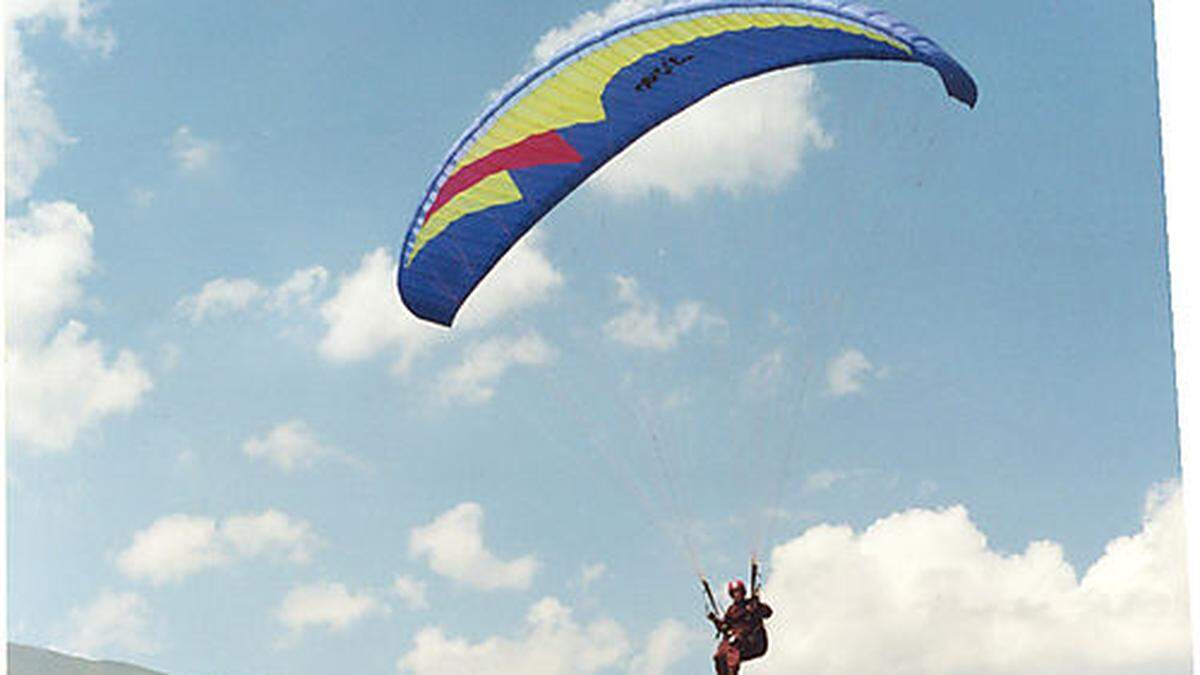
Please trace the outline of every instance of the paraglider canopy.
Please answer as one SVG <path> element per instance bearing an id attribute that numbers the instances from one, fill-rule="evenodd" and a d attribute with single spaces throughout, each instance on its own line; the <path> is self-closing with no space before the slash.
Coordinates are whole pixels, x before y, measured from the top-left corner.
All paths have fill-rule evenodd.
<path id="1" fill-rule="evenodd" d="M 438 170 L 409 227 L 399 256 L 398 285 L 403 302 L 417 317 L 448 326 L 469 294 L 514 244 L 553 207 L 616 154 L 657 125 L 724 86 L 766 72 L 792 66 L 840 60 L 885 60 L 919 63 L 933 68 L 940 76 L 949 95 L 973 107 L 978 93 L 970 74 L 932 40 L 888 14 L 855 4 L 769 0 L 727 0 L 670 5 L 638 16 L 571 45 L 505 91 L 461 137 Z"/>

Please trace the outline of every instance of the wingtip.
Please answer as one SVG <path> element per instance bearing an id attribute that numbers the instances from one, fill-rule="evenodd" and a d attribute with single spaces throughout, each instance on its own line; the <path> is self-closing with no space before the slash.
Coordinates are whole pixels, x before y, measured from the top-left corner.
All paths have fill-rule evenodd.
<path id="1" fill-rule="evenodd" d="M 964 67 L 954 59 L 943 52 L 932 55 L 932 65 L 939 71 L 948 94 L 963 103 L 969 108 L 974 109 L 978 103 L 979 93 L 978 86 L 974 79 Z"/>
<path id="2" fill-rule="evenodd" d="M 955 97 L 966 105 L 972 110 L 977 106 L 979 95 L 978 87 L 973 78 L 964 69 L 960 69 L 963 80 L 962 90 Z"/>
<path id="3" fill-rule="evenodd" d="M 450 328 L 455 316 L 456 311 L 448 315 L 435 310 L 431 311 L 409 297 L 404 291 L 403 276 L 403 266 L 400 265 L 397 272 L 396 291 L 407 311 L 420 320 L 446 328 Z"/>

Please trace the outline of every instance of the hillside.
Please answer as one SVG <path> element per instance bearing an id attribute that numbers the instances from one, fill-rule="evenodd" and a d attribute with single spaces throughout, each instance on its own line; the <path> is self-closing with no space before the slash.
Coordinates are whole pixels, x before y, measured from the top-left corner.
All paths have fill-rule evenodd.
<path id="1" fill-rule="evenodd" d="M 44 649 L 8 643 L 8 675 L 164 675 L 163 673 L 123 663 L 108 661 L 95 661 L 67 655 Z"/>

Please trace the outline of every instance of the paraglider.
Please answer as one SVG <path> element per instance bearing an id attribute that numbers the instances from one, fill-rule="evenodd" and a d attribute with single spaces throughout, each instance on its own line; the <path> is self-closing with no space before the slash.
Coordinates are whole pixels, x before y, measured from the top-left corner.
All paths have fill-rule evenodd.
<path id="1" fill-rule="evenodd" d="M 764 621 L 773 615 L 773 609 L 760 599 L 759 568 L 757 560 L 751 559 L 751 590 L 748 597 L 745 583 L 739 579 L 731 580 L 727 586 L 727 592 L 732 602 L 729 608 L 722 610 L 717 602 L 707 579 L 701 578 L 701 583 L 710 607 L 706 617 L 714 626 L 719 642 L 713 657 L 716 675 L 737 675 L 742 663 L 763 657 L 768 649 L 768 639 Z"/>
<path id="2" fill-rule="evenodd" d="M 502 257 L 544 215 L 609 160 L 648 131 L 722 87 L 770 71 L 793 66 L 843 60 L 907 61 L 927 65 L 939 74 L 949 95 L 972 107 L 977 99 L 976 85 L 965 69 L 928 37 L 890 15 L 855 4 L 774 0 L 726 0 L 669 5 L 637 16 L 573 44 L 511 86 L 466 130 L 436 173 L 409 226 L 399 254 L 397 281 L 402 301 L 418 317 L 448 327 L 466 298 Z"/>
<path id="3" fill-rule="evenodd" d="M 948 95 L 973 108 L 978 96 L 976 84 L 966 70 L 930 38 L 888 14 L 856 4 L 809 0 L 714 0 L 671 5 L 648 11 L 572 44 L 511 86 L 463 133 L 437 171 L 409 225 L 398 258 L 397 285 L 404 304 L 420 319 L 450 327 L 462 304 L 512 246 L 544 216 L 603 165 L 650 130 L 723 87 L 771 71 L 800 65 L 849 60 L 910 62 L 926 66 L 938 73 Z M 727 587 L 733 605 L 723 611 L 696 564 L 720 643 L 713 658 L 718 675 L 737 675 L 742 663 L 762 657 L 769 649 L 765 624 L 774 611 L 761 600 L 757 562 L 752 563 L 750 590 L 740 580 Z"/>
<path id="4" fill-rule="evenodd" d="M 773 615 L 773 611 L 769 605 L 761 601 L 757 591 L 748 597 L 745 584 L 740 579 L 728 583 L 728 593 L 733 602 L 721 617 L 710 611 L 708 617 L 722 638 L 713 657 L 717 675 L 738 675 L 741 663 L 762 657 L 768 650 L 768 641 L 764 621 Z"/>

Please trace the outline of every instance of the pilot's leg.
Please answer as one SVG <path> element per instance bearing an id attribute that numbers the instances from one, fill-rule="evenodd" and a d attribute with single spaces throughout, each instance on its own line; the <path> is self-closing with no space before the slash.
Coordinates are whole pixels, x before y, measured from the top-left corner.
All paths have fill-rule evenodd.
<path id="1" fill-rule="evenodd" d="M 736 646 L 730 645 L 730 649 L 725 652 L 725 664 L 729 675 L 738 675 L 738 669 L 742 668 L 742 652 Z"/>
<path id="2" fill-rule="evenodd" d="M 716 651 L 713 656 L 714 665 L 717 675 L 730 675 L 727 663 L 727 652 L 730 646 L 726 640 L 722 640 L 719 644 Z"/>

